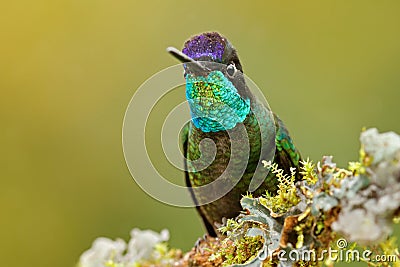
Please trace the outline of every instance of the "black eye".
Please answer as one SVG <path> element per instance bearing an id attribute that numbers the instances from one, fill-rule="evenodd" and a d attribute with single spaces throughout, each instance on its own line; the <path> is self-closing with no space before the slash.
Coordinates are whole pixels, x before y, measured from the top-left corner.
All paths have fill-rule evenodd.
<path id="1" fill-rule="evenodd" d="M 226 70 L 228 75 L 231 77 L 234 76 L 235 72 L 236 72 L 236 68 L 234 64 L 229 64 L 231 65 L 228 65 Z"/>

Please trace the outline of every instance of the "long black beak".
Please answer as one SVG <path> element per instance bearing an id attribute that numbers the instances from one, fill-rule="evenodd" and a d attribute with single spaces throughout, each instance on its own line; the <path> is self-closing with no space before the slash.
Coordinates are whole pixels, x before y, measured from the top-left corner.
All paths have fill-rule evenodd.
<path id="1" fill-rule="evenodd" d="M 168 47 L 166 50 L 173 56 L 183 63 L 193 63 L 189 65 L 192 69 L 193 67 L 197 69 L 197 71 L 204 72 L 208 72 L 211 70 L 199 62 L 191 58 L 183 53 L 179 50 L 174 47 Z"/>

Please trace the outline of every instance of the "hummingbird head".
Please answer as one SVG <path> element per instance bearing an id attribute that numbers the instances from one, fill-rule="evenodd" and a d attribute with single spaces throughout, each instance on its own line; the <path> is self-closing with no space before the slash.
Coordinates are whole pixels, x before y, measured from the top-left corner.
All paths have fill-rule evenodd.
<path id="1" fill-rule="evenodd" d="M 169 52 L 181 61 L 185 63 L 186 95 L 190 108 L 193 125 L 205 132 L 217 132 L 232 129 L 239 123 L 243 122 L 250 112 L 250 103 L 251 95 L 245 83 L 241 65 L 236 50 L 227 39 L 215 32 L 207 32 L 193 37 L 186 42 L 182 52 L 174 48 L 167 48 Z"/>
<path id="2" fill-rule="evenodd" d="M 189 57 L 197 61 L 212 62 L 221 63 L 227 65 L 233 64 L 238 70 L 242 71 L 242 67 L 239 60 L 236 49 L 232 46 L 228 40 L 216 32 L 207 32 L 193 37 L 185 42 L 182 52 Z"/>

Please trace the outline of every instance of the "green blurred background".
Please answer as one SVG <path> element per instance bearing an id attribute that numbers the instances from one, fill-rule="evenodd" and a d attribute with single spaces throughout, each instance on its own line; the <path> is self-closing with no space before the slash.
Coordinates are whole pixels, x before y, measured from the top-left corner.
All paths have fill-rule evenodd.
<path id="1" fill-rule="evenodd" d="M 172 246 L 189 249 L 204 231 L 194 210 L 173 207 L 157 202 L 140 190 L 131 177 L 125 165 L 121 142 L 122 123 L 125 110 L 136 88 L 151 75 L 177 62 L 164 51 L 171 44 L 180 48 L 189 36 L 207 30 L 217 30 L 227 36 L 239 51 L 245 72 L 263 89 L 273 110 L 285 121 L 303 155 L 318 161 L 322 155 L 332 154 L 343 167 L 348 160 L 357 160 L 359 146 L 358 137 L 362 126 L 377 127 L 381 131 L 393 130 L 399 132 L 400 62 L 400 1 L 255 1 L 250 4 L 239 1 L 117 1 L 40 0 L 36 1 L 3 1 L 0 6 L 0 117 L 1 121 L 0 190 L 0 244 L 1 266 L 73 266 L 81 254 L 97 236 L 129 238 L 130 228 L 170 229 Z"/>

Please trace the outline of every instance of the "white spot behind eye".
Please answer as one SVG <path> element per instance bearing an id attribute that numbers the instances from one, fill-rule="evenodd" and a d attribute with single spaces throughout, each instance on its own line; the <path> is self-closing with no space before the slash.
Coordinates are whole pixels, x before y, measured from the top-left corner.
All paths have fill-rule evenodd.
<path id="1" fill-rule="evenodd" d="M 230 75 L 230 77 L 234 76 L 235 72 L 236 72 L 236 68 L 234 64 L 232 63 L 229 65 L 228 65 L 226 70 L 229 77 Z"/>

